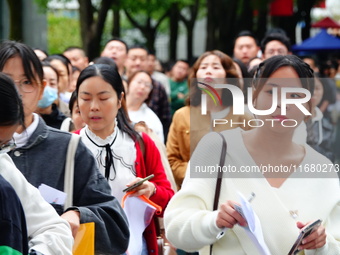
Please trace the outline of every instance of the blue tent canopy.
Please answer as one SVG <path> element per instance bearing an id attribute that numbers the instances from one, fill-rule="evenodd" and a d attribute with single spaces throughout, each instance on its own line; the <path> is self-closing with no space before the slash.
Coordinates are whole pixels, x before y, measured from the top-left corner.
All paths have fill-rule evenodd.
<path id="1" fill-rule="evenodd" d="M 292 46 L 292 50 L 295 52 L 300 51 L 319 51 L 340 50 L 340 38 L 338 38 L 327 33 L 326 29 L 322 29 L 320 33 L 313 37 L 307 39 L 302 42 L 301 44 Z"/>

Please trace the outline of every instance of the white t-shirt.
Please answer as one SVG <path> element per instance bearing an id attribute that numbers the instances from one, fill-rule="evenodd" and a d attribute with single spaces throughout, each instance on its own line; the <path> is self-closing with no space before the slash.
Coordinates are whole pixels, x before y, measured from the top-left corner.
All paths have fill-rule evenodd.
<path id="1" fill-rule="evenodd" d="M 164 143 L 164 138 L 163 127 L 161 122 L 157 115 L 144 103 L 143 103 L 139 110 L 135 111 L 128 111 L 129 116 L 131 121 L 135 122 L 136 123 L 140 121 L 144 121 L 150 129 L 152 129 L 158 136 L 163 143 Z"/>

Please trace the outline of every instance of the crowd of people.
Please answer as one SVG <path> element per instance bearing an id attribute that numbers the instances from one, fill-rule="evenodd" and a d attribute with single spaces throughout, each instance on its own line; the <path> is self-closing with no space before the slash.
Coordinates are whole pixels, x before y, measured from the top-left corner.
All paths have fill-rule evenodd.
<path id="1" fill-rule="evenodd" d="M 322 222 L 299 246 L 297 254 L 340 254 L 340 190 L 338 177 L 340 156 L 337 152 L 337 129 L 336 98 L 337 90 L 335 78 L 340 72 L 340 59 L 317 59 L 313 56 L 296 56 L 292 54 L 290 40 L 282 29 L 273 29 L 259 42 L 250 31 L 241 31 L 235 39 L 233 57 L 218 50 L 207 51 L 193 61 L 178 59 L 167 67 L 160 65 L 154 53 L 139 45 L 128 46 L 124 40 L 117 38 L 109 40 L 98 57 L 90 61 L 82 48 L 73 46 L 58 54 L 49 55 L 46 51 L 13 41 L 5 41 L 0 44 L 0 176 L 3 211 L 1 223 L 9 234 L 17 236 L 15 240 L 8 238 L 1 242 L 0 248 L 14 249 L 23 254 L 72 254 L 73 240 L 81 224 L 95 222 L 95 254 L 120 254 L 143 255 L 162 254 L 157 243 L 158 231 L 163 228 L 172 254 L 261 254 L 247 234 L 251 228 L 240 209 L 239 195 L 257 194 L 251 206 L 262 227 L 263 237 L 270 254 L 288 254 L 300 231 L 311 222 L 321 218 Z M 142 197 L 158 205 L 161 210 L 146 227 L 141 238 L 140 254 L 129 254 L 129 239 L 136 230 L 131 225 L 122 206 L 126 193 L 122 190 L 137 183 L 142 183 L 127 194 L 133 197 Z M 72 159 L 74 171 L 72 205 L 65 208 L 63 204 L 46 202 L 38 190 L 42 184 L 59 191 L 65 191 L 70 143 L 75 135 L 81 137 Z M 239 173 L 245 166 L 289 169 L 285 171 Z M 211 171 L 211 166 L 218 166 L 222 159 L 233 171 Z M 222 140 L 226 141 L 226 152 L 222 150 Z M 152 174 L 152 179 L 139 182 Z M 222 237 L 216 238 L 221 231 L 225 231 Z M 16 226 L 15 233 L 8 222 Z"/>

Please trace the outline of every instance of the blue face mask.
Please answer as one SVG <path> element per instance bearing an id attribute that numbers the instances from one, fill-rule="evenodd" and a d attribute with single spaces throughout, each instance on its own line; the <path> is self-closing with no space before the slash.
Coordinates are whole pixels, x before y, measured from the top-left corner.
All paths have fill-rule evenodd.
<path id="1" fill-rule="evenodd" d="M 53 88 L 49 86 L 46 86 L 44 90 L 43 96 L 41 100 L 38 103 L 38 107 L 41 108 L 46 108 L 52 104 L 58 97 L 58 93 L 57 89 Z"/>

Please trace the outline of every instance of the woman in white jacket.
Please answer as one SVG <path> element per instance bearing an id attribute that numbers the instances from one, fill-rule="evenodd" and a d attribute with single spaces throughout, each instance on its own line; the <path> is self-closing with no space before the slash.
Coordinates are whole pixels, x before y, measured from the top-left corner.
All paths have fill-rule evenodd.
<path id="1" fill-rule="evenodd" d="M 339 165 L 333 165 L 329 160 L 306 144 L 296 144 L 293 140 L 294 129 L 309 116 L 306 111 L 311 111 L 311 102 L 307 103 L 309 92 L 313 94 L 314 86 L 313 71 L 295 55 L 272 57 L 260 64 L 253 81 L 253 102 L 257 120 L 251 124 L 259 126 L 249 131 L 238 129 L 221 132 L 227 142 L 227 149 L 224 166 L 218 168 L 222 147 L 222 139 L 217 133 L 209 133 L 198 144 L 190 160 L 191 169 L 187 171 L 182 188 L 170 201 L 164 215 L 164 219 L 167 238 L 174 246 L 189 251 L 200 250 L 200 254 L 212 254 L 209 245 L 213 244 L 212 255 L 253 255 L 257 254 L 288 255 L 302 228 L 312 222 L 321 219 L 322 223 L 297 246 L 298 251 L 291 254 L 320 255 L 340 254 L 340 192 L 338 175 Z M 241 208 L 246 209 L 252 208 L 253 212 L 242 216 L 237 207 L 242 202 L 239 193 L 246 197 L 255 192 L 255 197 L 250 204 L 245 201 Z M 218 205 L 215 210 L 213 209 L 217 175 L 218 171 L 223 172 Z M 262 253 L 257 242 L 253 237 L 253 223 L 258 217 L 257 233 L 266 245 Z M 263 233 L 258 231 L 260 225 Z M 289 99 L 289 103 L 283 99 Z M 267 109 L 273 109 L 264 113 Z"/>
<path id="2" fill-rule="evenodd" d="M 72 250 L 73 240 L 71 230 L 69 224 L 58 215 L 51 205 L 44 200 L 37 189 L 27 182 L 27 181 L 21 173 L 16 167 L 6 152 L 15 147 L 15 141 L 13 141 L 12 136 L 18 126 L 24 124 L 24 115 L 22 103 L 15 86 L 14 82 L 7 76 L 0 72 L 0 174 L 14 189 L 21 202 L 24 214 L 24 218 L 22 222 L 26 222 L 27 234 L 24 226 L 22 229 L 22 238 L 16 236 L 12 236 L 12 240 L 28 240 L 28 249 L 31 254 L 58 254 L 62 255 L 67 254 L 72 254 Z M 0 238 L 4 237 L 8 238 L 9 233 L 1 233 Z M 10 210 L 17 210 L 16 214 L 21 206 L 8 209 Z"/>

